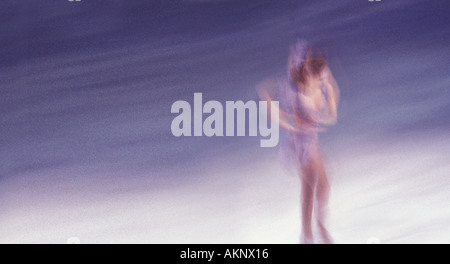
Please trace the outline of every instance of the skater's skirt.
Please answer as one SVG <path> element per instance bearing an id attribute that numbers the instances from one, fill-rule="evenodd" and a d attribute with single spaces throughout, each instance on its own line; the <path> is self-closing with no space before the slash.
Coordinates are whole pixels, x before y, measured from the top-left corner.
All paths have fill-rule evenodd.
<path id="1" fill-rule="evenodd" d="M 317 132 L 304 133 L 300 133 L 288 132 L 285 137 L 283 141 L 281 146 L 283 163 L 287 164 L 291 167 L 297 167 L 298 170 L 298 165 L 305 166 L 315 157 L 319 154 L 318 140 L 318 136 Z"/>

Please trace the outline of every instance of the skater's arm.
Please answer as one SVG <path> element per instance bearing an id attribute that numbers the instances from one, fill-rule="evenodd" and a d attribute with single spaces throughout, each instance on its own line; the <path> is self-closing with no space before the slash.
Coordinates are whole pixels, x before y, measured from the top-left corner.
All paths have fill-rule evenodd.
<path id="1" fill-rule="evenodd" d="M 266 89 L 259 89 L 258 92 L 262 100 L 267 101 L 268 103 L 268 111 L 271 112 L 272 110 L 272 106 L 274 107 L 274 111 L 278 112 L 278 115 L 274 115 L 278 118 L 278 121 L 281 127 L 288 130 L 296 132 L 299 132 L 299 130 L 288 122 L 290 115 L 275 105 L 272 105 L 272 99 Z"/>
<path id="2" fill-rule="evenodd" d="M 337 105 L 339 98 L 339 89 L 335 80 L 331 72 L 327 67 L 324 74 L 325 76 L 324 80 L 325 84 L 326 92 L 327 96 L 325 97 L 326 99 L 327 108 L 328 110 L 326 115 L 321 118 L 320 123 L 324 124 L 329 125 L 335 124 L 337 121 Z"/>

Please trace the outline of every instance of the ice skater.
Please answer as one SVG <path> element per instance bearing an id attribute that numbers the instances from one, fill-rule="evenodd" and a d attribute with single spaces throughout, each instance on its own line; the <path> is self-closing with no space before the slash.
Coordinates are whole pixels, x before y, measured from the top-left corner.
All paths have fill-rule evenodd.
<path id="1" fill-rule="evenodd" d="M 287 70 L 288 74 L 286 82 L 278 83 L 277 95 L 267 88 L 259 89 L 259 93 L 263 100 L 271 101 L 275 96 L 280 100 L 279 123 L 284 130 L 284 142 L 281 147 L 286 156 L 296 168 L 301 179 L 301 210 L 302 226 L 301 243 L 334 243 L 327 229 L 325 222 L 327 214 L 330 187 L 322 160 L 318 142 L 318 132 L 324 131 L 323 125 L 330 125 L 337 122 L 337 105 L 339 98 L 339 90 L 325 59 L 304 41 L 297 41 L 290 51 Z M 321 241 L 315 241 L 312 230 L 313 210 L 316 217 L 318 230 Z"/>

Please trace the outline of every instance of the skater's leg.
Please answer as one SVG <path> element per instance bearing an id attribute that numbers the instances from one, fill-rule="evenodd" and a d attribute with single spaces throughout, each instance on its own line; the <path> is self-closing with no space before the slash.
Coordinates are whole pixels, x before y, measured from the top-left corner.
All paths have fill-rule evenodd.
<path id="1" fill-rule="evenodd" d="M 312 229 L 311 224 L 314 196 L 315 176 L 311 167 L 312 166 L 308 165 L 301 168 L 302 175 L 301 176 L 301 183 L 302 187 L 301 194 L 301 199 L 302 221 L 302 234 L 301 243 L 313 243 Z"/>
<path id="2" fill-rule="evenodd" d="M 328 211 L 328 207 L 330 187 L 324 167 L 319 155 L 314 162 L 314 169 L 317 174 L 317 181 L 316 190 L 315 194 L 317 202 L 317 207 L 315 208 L 317 221 L 320 233 L 324 243 L 332 243 L 333 241 L 326 228 L 326 220 Z"/>

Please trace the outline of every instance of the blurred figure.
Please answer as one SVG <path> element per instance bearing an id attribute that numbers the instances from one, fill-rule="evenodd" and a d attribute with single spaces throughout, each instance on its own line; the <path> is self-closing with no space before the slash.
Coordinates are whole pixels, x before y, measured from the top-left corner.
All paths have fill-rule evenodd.
<path id="1" fill-rule="evenodd" d="M 312 227 L 313 206 L 315 212 L 319 233 L 323 243 L 333 243 L 332 239 L 325 225 L 330 188 L 327 176 L 322 161 L 318 143 L 318 132 L 325 130 L 319 125 L 330 125 L 335 123 L 337 119 L 337 105 L 339 97 L 339 90 L 324 57 L 319 54 L 304 41 L 298 41 L 291 49 L 288 59 L 288 81 L 277 85 L 277 91 L 270 90 L 264 87 L 258 91 L 263 100 L 271 101 L 276 96 L 280 102 L 280 109 L 273 109 L 279 112 L 279 124 L 285 131 L 284 141 L 281 147 L 286 157 L 296 168 L 301 178 L 301 198 L 302 228 L 301 243 L 314 243 Z M 277 96 L 273 93 L 278 92 Z"/>

